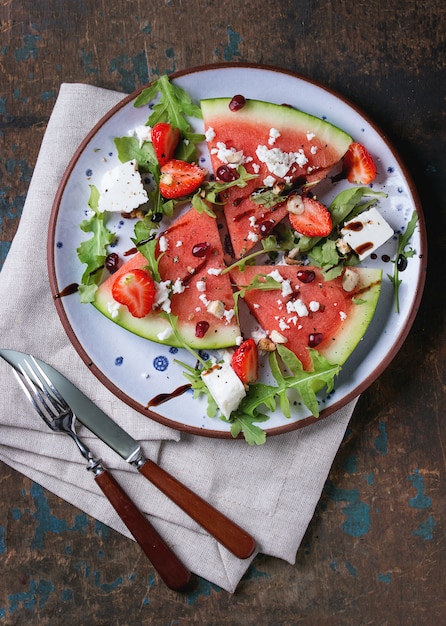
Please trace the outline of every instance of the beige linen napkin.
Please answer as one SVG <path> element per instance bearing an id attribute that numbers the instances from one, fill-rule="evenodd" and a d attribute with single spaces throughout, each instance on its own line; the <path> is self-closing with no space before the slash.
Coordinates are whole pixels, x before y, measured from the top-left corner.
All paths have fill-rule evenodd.
<path id="1" fill-rule="evenodd" d="M 100 384 L 77 355 L 61 325 L 50 294 L 46 263 L 46 237 L 52 202 L 61 177 L 74 151 L 92 126 L 124 95 L 81 84 L 63 84 L 44 137 L 18 230 L 0 276 L 0 347 L 17 349 L 34 354 L 65 374 L 107 413 L 142 443 L 143 452 L 250 532 L 257 541 L 258 551 L 294 563 L 297 550 L 315 509 L 333 460 L 341 442 L 356 401 L 329 418 L 293 433 L 269 438 L 264 446 L 250 448 L 244 441 L 213 439 L 183 434 L 151 421 L 125 405 Z M 82 458 L 69 438 L 50 432 L 34 413 L 17 384 L 8 365 L 0 359 L 1 392 L 0 397 L 0 459 L 83 511 L 127 536 L 128 532 L 85 468 Z M 82 426 L 79 431 L 95 454 L 99 456 L 184 562 L 194 572 L 232 593 L 253 559 L 239 560 L 220 545 L 146 480 Z"/>

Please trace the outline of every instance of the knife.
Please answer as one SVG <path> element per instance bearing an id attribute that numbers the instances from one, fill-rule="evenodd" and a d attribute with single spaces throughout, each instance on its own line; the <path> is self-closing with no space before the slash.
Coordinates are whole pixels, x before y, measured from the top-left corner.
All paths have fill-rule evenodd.
<path id="1" fill-rule="evenodd" d="M 106 414 L 62 374 L 43 361 L 33 357 L 63 396 L 74 412 L 78 420 L 126 461 L 133 466 L 146 478 L 235 556 L 241 559 L 245 559 L 252 555 L 256 547 L 254 539 L 244 530 L 151 460 L 144 457 L 140 444 Z M 18 371 L 26 358 L 31 358 L 28 354 L 14 350 L 0 349 L 0 356 Z"/>

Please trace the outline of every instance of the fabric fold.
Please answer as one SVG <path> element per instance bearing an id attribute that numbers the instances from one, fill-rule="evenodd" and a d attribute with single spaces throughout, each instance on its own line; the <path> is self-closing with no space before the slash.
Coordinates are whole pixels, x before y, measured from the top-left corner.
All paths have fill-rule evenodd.
<path id="1" fill-rule="evenodd" d="M 46 243 L 49 219 L 55 194 L 66 167 L 79 144 L 97 121 L 123 98 L 124 94 L 79 84 L 63 84 L 45 133 L 18 230 L 0 276 L 0 347 L 21 350 L 42 359 L 63 373 L 102 409 L 141 443 L 145 454 L 252 534 L 258 545 L 258 551 L 294 563 L 299 545 L 314 512 L 335 455 L 340 445 L 355 405 L 354 401 L 330 417 L 300 430 L 269 438 L 264 446 L 251 448 L 243 441 L 207 438 L 182 433 L 150 420 L 128 406 L 103 387 L 77 354 L 62 326 L 50 294 L 46 261 Z M 0 459 L 15 469 L 86 513 L 128 537 L 129 533 L 95 484 L 73 442 L 48 430 L 28 403 L 7 364 L 0 360 L 0 377 L 3 382 L 0 400 Z M 239 560 L 221 546 L 135 470 L 81 426 L 79 432 L 158 530 L 192 571 L 232 593 L 253 559 Z"/>

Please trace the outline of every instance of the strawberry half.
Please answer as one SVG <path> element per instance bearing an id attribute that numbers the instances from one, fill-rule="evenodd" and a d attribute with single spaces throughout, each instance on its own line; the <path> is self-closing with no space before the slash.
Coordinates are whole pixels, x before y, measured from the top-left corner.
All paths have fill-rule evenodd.
<path id="1" fill-rule="evenodd" d="M 323 204 L 312 198 L 297 196 L 302 199 L 296 202 L 297 198 L 293 196 L 288 201 L 289 204 L 291 201 L 294 208 L 290 210 L 290 206 L 288 203 L 289 211 L 289 218 L 291 226 L 294 230 L 302 235 L 313 237 L 323 237 L 328 236 L 331 232 L 333 227 L 331 215 L 327 208 Z"/>
<path id="2" fill-rule="evenodd" d="M 150 273 L 143 269 L 134 269 L 119 276 L 118 276 L 112 287 L 112 295 L 115 300 L 121 304 L 125 305 L 133 316 L 137 318 L 141 318 L 146 316 L 151 311 L 155 297 L 156 290 L 154 281 Z"/>
<path id="3" fill-rule="evenodd" d="M 173 158 L 177 146 L 180 138 L 180 130 L 174 127 L 170 124 L 166 122 L 161 122 L 154 125 L 151 131 L 151 138 L 155 153 L 160 166 L 162 166 Z"/>
<path id="4" fill-rule="evenodd" d="M 249 338 L 242 343 L 235 351 L 231 360 L 231 366 L 237 375 L 244 384 L 254 383 L 258 377 L 258 373 L 259 363 L 257 346 L 253 338 Z"/>
<path id="5" fill-rule="evenodd" d="M 182 197 L 192 193 L 201 185 L 206 173 L 201 167 L 181 160 L 171 159 L 166 164 L 161 167 L 161 174 L 159 184 L 159 189 L 162 196 L 169 199 Z"/>
<path id="6" fill-rule="evenodd" d="M 363 145 L 357 142 L 353 142 L 349 147 L 343 159 L 343 171 L 350 183 L 367 185 L 375 179 L 377 172 L 376 166 L 371 155 Z"/>

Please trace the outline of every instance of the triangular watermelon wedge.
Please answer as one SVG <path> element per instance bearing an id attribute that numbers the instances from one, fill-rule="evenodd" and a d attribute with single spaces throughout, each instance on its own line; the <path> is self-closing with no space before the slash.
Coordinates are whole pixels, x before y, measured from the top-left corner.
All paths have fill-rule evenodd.
<path id="1" fill-rule="evenodd" d="M 353 140 L 348 134 L 324 120 L 287 106 L 247 99 L 244 106 L 235 112 L 229 109 L 230 98 L 202 99 L 201 107 L 214 175 L 222 164 L 234 169 L 241 162 L 249 174 L 258 174 L 257 178 L 250 180 L 244 188 L 232 187 L 225 192 L 222 199 L 229 233 L 235 257 L 240 259 L 288 213 L 284 204 L 268 209 L 251 201 L 250 196 L 256 189 L 273 186 L 276 181 L 300 184 L 322 180 L 341 159 Z"/>
<path id="2" fill-rule="evenodd" d="M 282 343 L 293 352 L 302 362 L 304 369 L 312 369 L 308 348 L 313 347 L 328 359 L 329 363 L 342 365 L 353 351 L 363 336 L 373 316 L 380 293 L 382 271 L 377 269 L 350 268 L 348 272 L 354 272 L 356 284 L 350 292 L 343 287 L 343 278 L 339 277 L 326 282 L 319 268 L 306 266 L 284 265 L 282 266 L 247 266 L 243 271 L 237 268 L 230 271 L 231 279 L 239 289 L 247 287 L 256 276 L 265 276 L 270 275 L 282 284 L 280 290 L 270 290 L 250 289 L 246 291 L 244 299 L 250 311 L 271 340 L 277 343 Z M 302 282 L 298 277 L 298 272 L 303 272 L 302 276 L 307 277 L 314 273 L 314 279 L 309 282 Z"/>
<path id="3" fill-rule="evenodd" d="M 162 282 L 167 281 L 167 287 L 173 292 L 169 300 L 164 303 L 164 307 L 170 304 L 170 312 L 177 317 L 177 332 L 190 347 L 198 349 L 217 349 L 235 345 L 241 332 L 233 309 L 234 305 L 232 288 L 228 275 L 219 275 L 224 266 L 222 247 L 216 219 L 191 209 L 175 221 L 159 238 L 157 253 L 160 257 L 158 267 Z M 139 251 L 116 272 L 108 277 L 98 288 L 94 304 L 104 315 L 119 325 L 136 334 L 156 342 L 178 347 L 182 345 L 173 332 L 168 320 L 161 313 L 161 307 L 152 311 L 144 318 L 133 317 L 126 307 L 117 303 L 112 297 L 112 286 L 118 277 L 131 269 L 147 267 L 148 262 Z"/>

